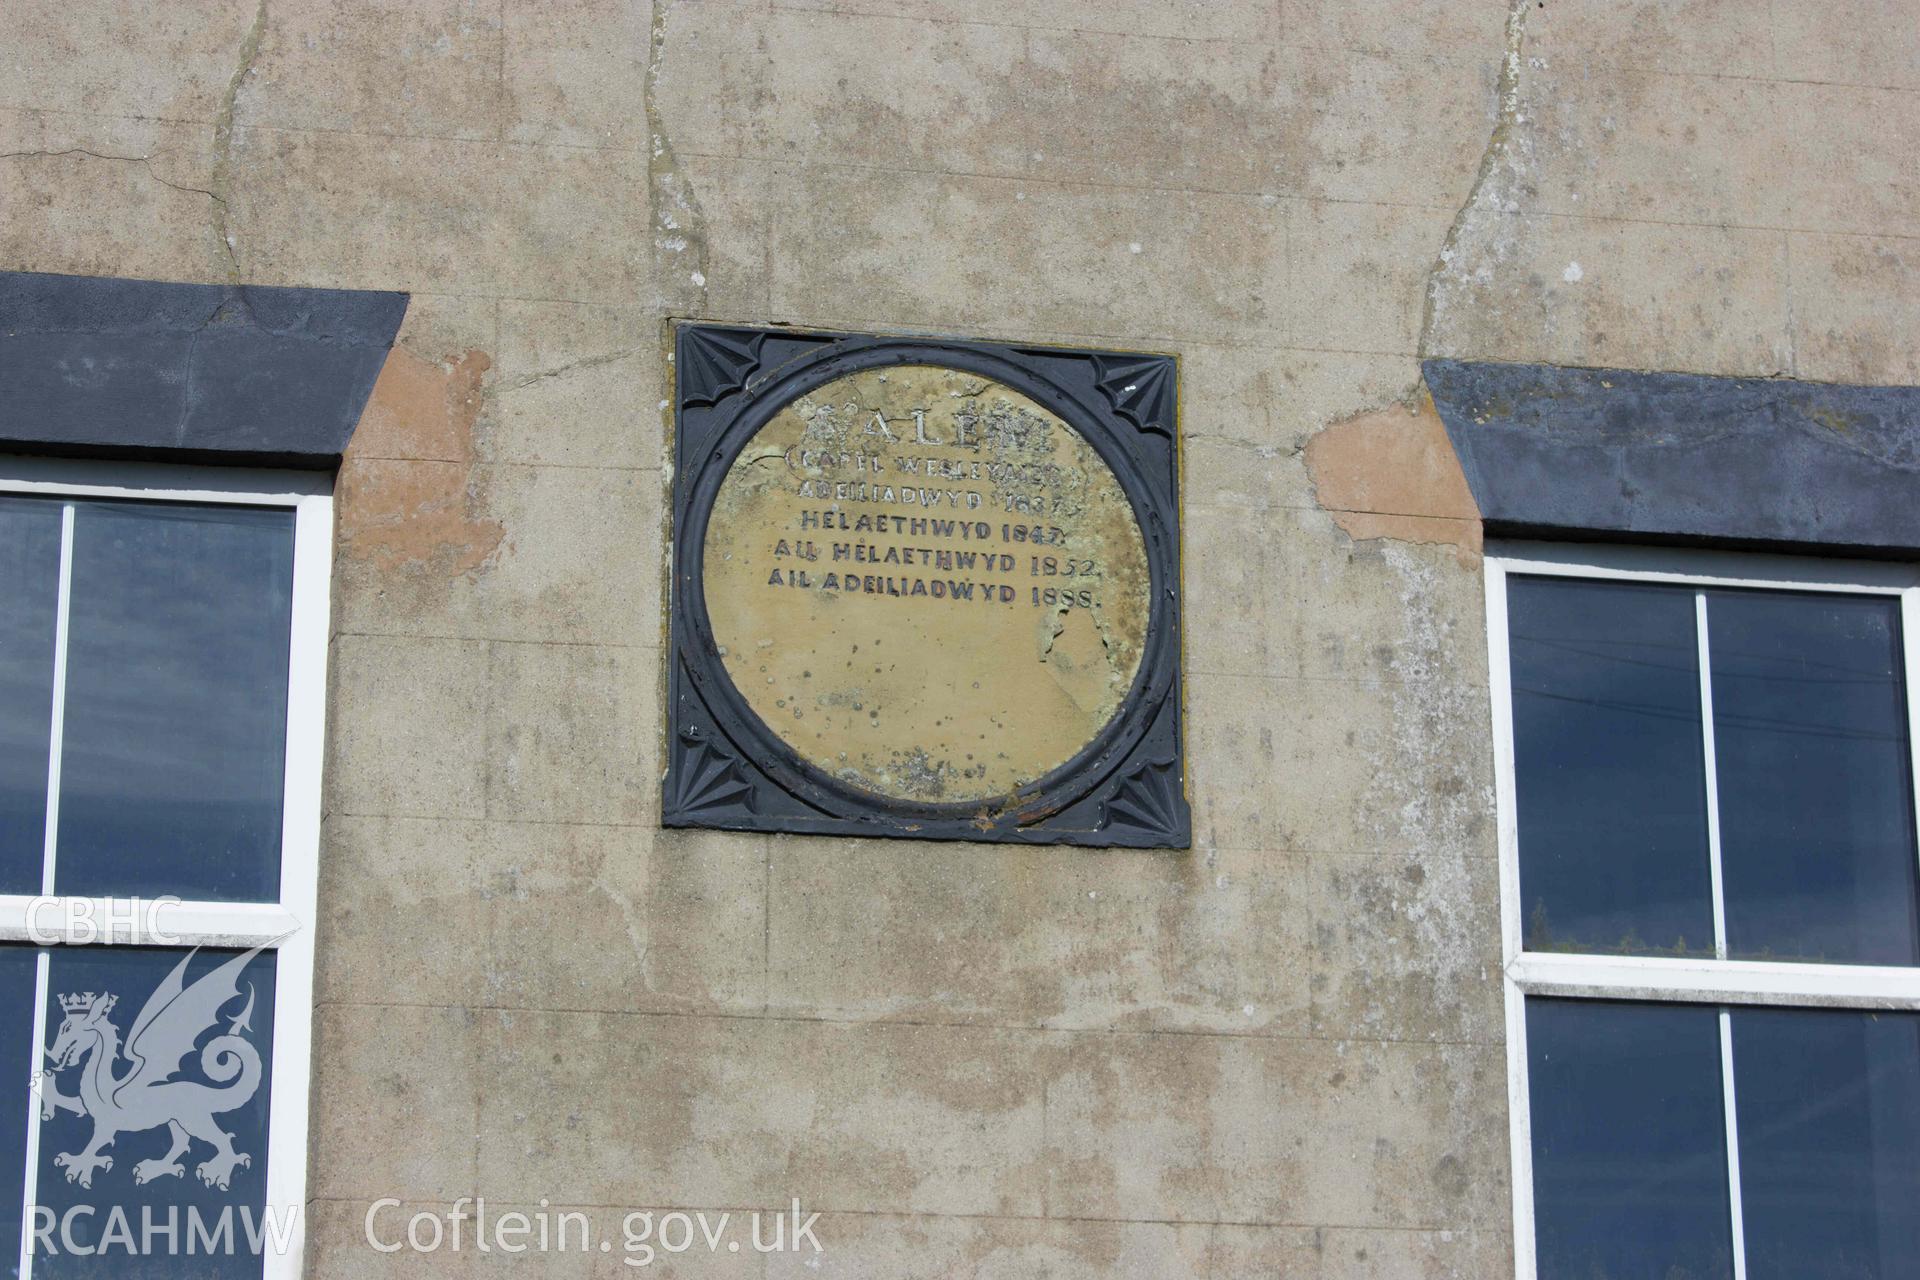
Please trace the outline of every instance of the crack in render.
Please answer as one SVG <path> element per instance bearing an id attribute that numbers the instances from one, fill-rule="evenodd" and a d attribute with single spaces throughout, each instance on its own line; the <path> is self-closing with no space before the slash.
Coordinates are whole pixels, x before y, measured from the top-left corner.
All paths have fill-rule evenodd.
<path id="1" fill-rule="evenodd" d="M 1520 136 L 1520 83 L 1526 18 L 1532 0 L 1510 0 L 1501 67 L 1497 82 L 1495 121 L 1467 198 L 1453 219 L 1428 279 L 1417 353 L 1422 360 L 1430 355 L 1436 325 L 1442 320 L 1446 302 L 1442 295 L 1447 288 L 1490 282 L 1494 265 L 1511 250 L 1496 240 L 1486 247 L 1486 259 L 1468 272 L 1464 259 L 1469 237 L 1479 230 L 1476 215 L 1487 211 L 1497 219 L 1518 211 L 1517 193 L 1526 143 Z"/>
<path id="2" fill-rule="evenodd" d="M 227 259 L 230 283 L 239 284 L 242 276 L 234 239 L 228 226 L 229 197 L 232 183 L 231 148 L 237 96 L 258 55 L 267 20 L 267 0 L 260 0 L 253 20 L 242 41 L 238 64 L 226 87 L 214 124 L 214 163 L 211 180 L 213 189 L 208 193 L 214 202 L 210 224 L 218 249 Z"/>
<path id="3" fill-rule="evenodd" d="M 512 392 L 542 381 L 563 377 L 574 372 L 596 368 L 620 362 L 640 353 L 647 348 L 633 347 L 593 356 L 585 357 L 533 373 L 510 383 L 483 389 L 481 395 L 488 397 L 495 397 Z"/>
<path id="4" fill-rule="evenodd" d="M 1264 459 L 1270 460 L 1300 455 L 1305 446 L 1304 442 L 1298 441 L 1285 445 L 1253 440 L 1234 436 L 1206 434 L 1193 434 L 1188 438 L 1196 443 L 1203 443 L 1252 452 Z"/>
<path id="5" fill-rule="evenodd" d="M 69 147 L 62 149 L 24 150 L 0 153 L 0 160 L 52 158 L 79 156 L 105 161 L 137 164 L 142 166 L 151 178 L 162 185 L 181 192 L 204 195 L 217 203 L 221 203 L 219 195 L 209 189 L 172 182 L 152 169 L 152 163 L 164 153 L 144 155 L 119 155 L 94 151 L 84 147 Z"/>
<path id="6" fill-rule="evenodd" d="M 699 292 L 701 313 L 706 311 L 708 252 L 704 213 L 667 137 L 658 95 L 658 83 L 665 52 L 667 24 L 673 0 L 653 0 L 649 53 L 643 79 L 643 106 L 649 134 L 648 171 L 654 258 L 662 273 L 662 283 L 682 270 Z"/>

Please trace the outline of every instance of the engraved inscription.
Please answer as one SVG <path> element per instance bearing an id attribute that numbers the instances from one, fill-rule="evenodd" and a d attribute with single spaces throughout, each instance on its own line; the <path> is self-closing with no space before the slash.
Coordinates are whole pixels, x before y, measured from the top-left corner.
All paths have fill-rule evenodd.
<path id="1" fill-rule="evenodd" d="M 753 711 L 803 758 L 850 785 L 887 797 L 939 803 L 986 801 L 1016 793 L 1071 759 L 1113 718 L 1133 685 L 1144 645 L 1151 598 L 1145 544 L 1123 488 L 1092 446 L 1070 425 L 1019 392 L 980 376 L 944 367 L 913 365 L 849 374 L 787 404 L 742 450 L 723 482 L 707 528 L 703 569 L 707 609 L 727 672 Z"/>

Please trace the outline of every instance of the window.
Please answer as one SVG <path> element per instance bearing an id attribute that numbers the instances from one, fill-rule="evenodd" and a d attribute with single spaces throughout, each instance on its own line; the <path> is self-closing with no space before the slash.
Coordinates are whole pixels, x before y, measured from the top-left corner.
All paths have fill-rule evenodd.
<path id="1" fill-rule="evenodd" d="M 330 481 L 305 474 L 9 459 L 0 464 L 0 821 L 0 1092 L 0 1255 L 17 1276 L 296 1276 L 299 1270 L 305 1188 L 308 1059 L 331 543 Z"/>
<path id="2" fill-rule="evenodd" d="M 1700 553 L 1507 545 L 1489 553 L 1487 595 L 1496 759 L 1518 1273 L 1523 1277 L 1632 1277 L 1647 1280 L 1874 1280 L 1911 1275 L 1920 1244 L 1920 855 L 1916 840 L 1915 675 L 1920 673 L 1920 573 L 1903 566 Z"/>

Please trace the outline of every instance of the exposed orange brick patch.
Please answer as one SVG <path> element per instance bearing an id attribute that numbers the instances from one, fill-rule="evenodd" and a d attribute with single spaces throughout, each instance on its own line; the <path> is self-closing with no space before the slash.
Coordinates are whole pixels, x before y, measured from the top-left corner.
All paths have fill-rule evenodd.
<path id="1" fill-rule="evenodd" d="M 491 365 L 490 356 L 476 350 L 445 364 L 425 359 L 399 346 L 389 354 L 343 463 L 335 495 L 341 554 L 387 570 L 422 569 L 449 577 L 476 571 L 491 558 L 504 536 L 503 525 L 479 516 L 474 489 L 474 428 L 483 403 L 482 379 Z"/>
<path id="2" fill-rule="evenodd" d="M 1477 564 L 1482 548 L 1482 522 L 1449 438 L 1430 397 L 1423 391 L 1417 401 L 1360 414 L 1326 427 L 1306 444 L 1305 459 L 1318 503 L 1352 539 L 1381 539 L 1454 545 L 1464 566 Z"/>
<path id="3" fill-rule="evenodd" d="M 470 351 L 452 363 L 428 360 L 398 345 L 391 350 L 352 439 L 349 457 L 453 461 L 472 460 L 472 430 L 483 401 L 482 381 L 492 362 L 484 352 Z"/>

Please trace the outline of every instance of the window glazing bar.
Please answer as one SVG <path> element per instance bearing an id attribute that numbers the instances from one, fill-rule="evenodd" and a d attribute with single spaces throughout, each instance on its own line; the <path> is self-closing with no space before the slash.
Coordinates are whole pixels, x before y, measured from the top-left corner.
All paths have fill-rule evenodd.
<path id="1" fill-rule="evenodd" d="M 1902 680 L 1907 703 L 1908 750 L 1912 781 L 1911 797 L 1914 807 L 1915 857 L 1920 860 L 1920 588 L 1905 590 L 1901 596 L 1900 619 L 1903 665 Z"/>
<path id="2" fill-rule="evenodd" d="M 1711 676 L 1707 596 L 1704 591 L 1695 591 L 1695 606 L 1700 710 L 1702 721 L 1702 740 L 1715 950 L 1716 958 L 1727 959 L 1727 942 L 1714 718 Z"/>
<path id="3" fill-rule="evenodd" d="M 27 1122 L 21 1216 L 21 1237 L 17 1271 L 18 1280 L 31 1280 L 33 1265 L 33 1208 L 37 1202 L 37 1177 L 39 1166 L 40 1124 L 40 1100 L 38 1087 L 27 1090 Z M 30 1029 L 31 1060 L 36 1086 L 45 1058 L 44 1032 L 49 996 L 49 953 L 43 948 L 36 957 L 33 1024 Z"/>
<path id="4" fill-rule="evenodd" d="M 61 534 L 50 730 L 44 829 L 42 894 L 54 893 L 64 727 L 73 555 L 75 508 L 71 502 L 62 504 Z"/>
<path id="5" fill-rule="evenodd" d="M 92 898 L 15 895 L 0 895 L 0 942 L 48 942 L 52 934 L 64 934 L 63 943 L 104 943 L 245 948 L 255 946 L 272 947 L 306 922 L 279 903 L 184 902 L 162 899 Z"/>
<path id="6" fill-rule="evenodd" d="M 1633 1000 L 1667 1000 L 1696 1003 L 1769 1004 L 1793 1007 L 1847 1007 L 1892 1010 L 1920 1010 L 1920 968 L 1905 966 L 1837 965 L 1651 956 L 1618 956 L 1525 952 L 1507 965 L 1507 974 L 1524 994 Z"/>
<path id="7" fill-rule="evenodd" d="M 1733 1259 L 1733 1280 L 1746 1280 L 1747 1272 L 1744 1245 L 1744 1218 L 1741 1190 L 1740 1162 L 1730 1012 L 1723 1006 L 1718 1015 L 1722 1076 Z"/>

